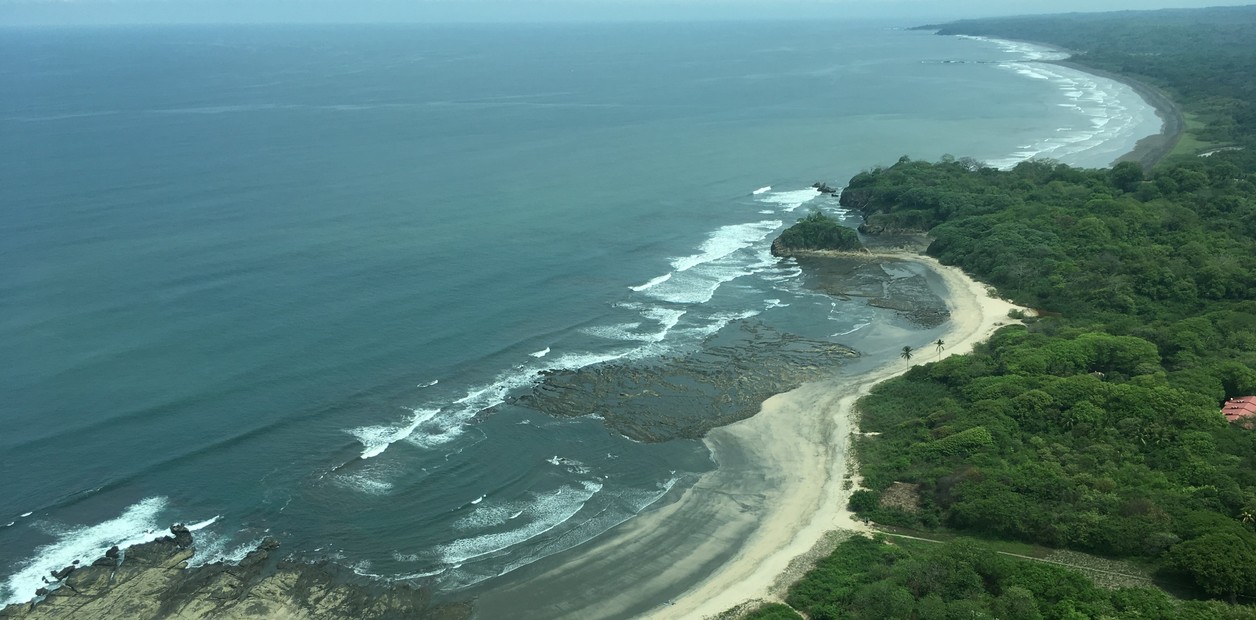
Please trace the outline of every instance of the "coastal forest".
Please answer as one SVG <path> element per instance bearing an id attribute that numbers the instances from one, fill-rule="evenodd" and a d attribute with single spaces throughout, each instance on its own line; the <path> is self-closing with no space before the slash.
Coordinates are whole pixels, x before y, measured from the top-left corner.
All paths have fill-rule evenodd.
<path id="1" fill-rule="evenodd" d="M 1230 398 L 1256 394 L 1256 6 L 966 21 L 934 27 L 941 32 L 1044 42 L 1075 51 L 1071 62 L 1141 80 L 1168 94 L 1188 119 L 1179 147 L 1149 168 L 1129 160 L 1108 169 L 1078 169 L 1050 161 L 1027 161 L 1003 172 L 962 157 L 926 162 L 907 159 L 855 175 L 841 196 L 842 205 L 863 212 L 867 229 L 928 233 L 928 254 L 962 268 L 1037 314 L 1005 327 L 972 353 L 914 366 L 901 377 L 882 383 L 860 403 L 862 435 L 856 444 L 864 488 L 851 493 L 850 508 L 890 532 L 911 532 L 929 539 L 851 537 L 790 589 L 785 605 L 766 605 L 751 618 L 938 618 L 1256 618 L 1256 429 L 1227 422 L 1219 409 Z M 1140 567 L 1152 578 L 1140 587 L 1105 588 L 1069 567 L 996 553 L 1010 545 L 1075 551 Z"/>

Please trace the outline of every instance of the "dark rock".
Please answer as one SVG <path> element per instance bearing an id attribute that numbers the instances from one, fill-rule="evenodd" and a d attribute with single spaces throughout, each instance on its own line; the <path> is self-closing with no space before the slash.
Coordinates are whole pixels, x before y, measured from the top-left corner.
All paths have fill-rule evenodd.
<path id="1" fill-rule="evenodd" d="M 191 546 L 193 542 L 193 539 L 190 531 L 183 524 L 176 524 L 169 528 L 174 537 L 174 541 L 177 546 L 181 548 L 185 548 Z"/>
<path id="2" fill-rule="evenodd" d="M 59 571 L 55 571 L 51 572 L 52 576 L 57 580 L 62 580 L 69 576 L 75 569 L 76 571 L 76 566 L 72 565 L 68 565 Z"/>
<path id="3" fill-rule="evenodd" d="M 105 552 L 105 558 L 117 559 L 120 555 L 120 551 L 119 547 L 115 545 Z"/>
<path id="4" fill-rule="evenodd" d="M 40 587 L 35 592 L 36 596 L 46 596 L 49 592 L 48 588 Z"/>
<path id="5" fill-rule="evenodd" d="M 239 567 L 252 567 L 260 564 L 266 561 L 269 557 L 271 552 L 280 546 L 277 540 L 271 537 L 267 537 L 259 544 L 258 548 L 247 554 L 244 559 L 239 562 Z"/>
<path id="6" fill-rule="evenodd" d="M 838 190 L 827 185 L 827 183 L 821 182 L 815 182 L 812 187 L 821 193 L 833 195 L 838 193 Z"/>
<path id="7" fill-rule="evenodd" d="M 109 567 L 116 566 L 117 562 L 117 558 L 105 557 L 99 558 L 92 562 L 91 566 L 105 566 Z"/>

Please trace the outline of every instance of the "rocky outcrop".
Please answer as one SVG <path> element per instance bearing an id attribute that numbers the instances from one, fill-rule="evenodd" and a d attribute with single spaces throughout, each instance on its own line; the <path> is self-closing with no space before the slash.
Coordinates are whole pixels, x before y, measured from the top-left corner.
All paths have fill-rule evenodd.
<path id="1" fill-rule="evenodd" d="M 55 573 L 58 581 L 38 590 L 32 602 L 0 608 L 0 618 L 77 620 L 124 619 L 133 620 L 274 619 L 367 619 L 372 620 L 426 618 L 441 620 L 459 620 L 470 617 L 470 606 L 459 604 L 433 605 L 426 590 L 405 585 L 382 586 L 352 583 L 331 564 L 310 565 L 280 561 L 275 554 L 280 544 L 269 537 L 237 564 L 216 563 L 188 569 L 188 562 L 195 556 L 191 531 L 180 525 L 171 528 L 171 536 L 128 548 L 124 553 L 116 546 L 84 568 L 72 565 Z"/>
<path id="2" fill-rule="evenodd" d="M 823 194 L 834 195 L 838 194 L 840 190 L 835 188 L 833 188 L 824 182 L 815 182 L 812 187 Z"/>

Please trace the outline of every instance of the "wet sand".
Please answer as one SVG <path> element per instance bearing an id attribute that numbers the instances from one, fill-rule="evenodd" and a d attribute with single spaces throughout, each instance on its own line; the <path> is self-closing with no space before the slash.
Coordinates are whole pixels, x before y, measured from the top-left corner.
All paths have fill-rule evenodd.
<path id="1" fill-rule="evenodd" d="M 844 482 L 855 473 L 849 451 L 851 433 L 858 432 L 854 403 L 877 383 L 906 371 L 907 365 L 898 360 L 864 373 L 814 382 L 768 399 L 757 416 L 709 432 L 704 440 L 719 466 L 659 509 L 642 514 L 576 550 L 547 558 L 520 570 L 477 597 L 478 618 L 700 618 L 716 615 L 749 600 L 778 600 L 789 582 L 806 568 L 793 561 L 826 542 L 829 532 L 864 529 L 845 508 L 849 491 Z M 947 344 L 943 354 L 922 353 L 921 362 L 966 352 L 1010 320 L 1012 304 L 989 296 L 986 285 L 974 281 L 957 268 L 940 266 L 935 259 L 912 255 L 883 255 L 870 258 L 914 261 L 935 271 L 945 284 L 951 318 L 942 337 Z"/>

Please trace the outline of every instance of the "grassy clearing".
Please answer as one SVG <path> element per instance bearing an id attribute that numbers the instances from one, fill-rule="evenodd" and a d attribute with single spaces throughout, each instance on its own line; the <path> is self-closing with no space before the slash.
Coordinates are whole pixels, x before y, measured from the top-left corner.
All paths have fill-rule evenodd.
<path id="1" fill-rule="evenodd" d="M 1207 124 L 1206 120 L 1202 119 L 1198 114 L 1184 113 L 1185 129 L 1178 143 L 1170 153 L 1170 157 L 1181 155 L 1186 156 L 1195 156 L 1202 152 L 1224 145 L 1219 143 L 1201 140 L 1196 137 L 1196 132 Z"/>

